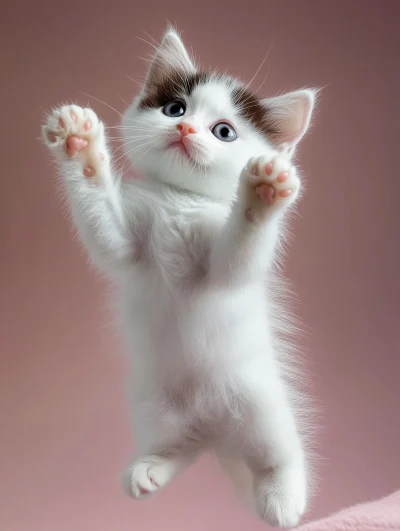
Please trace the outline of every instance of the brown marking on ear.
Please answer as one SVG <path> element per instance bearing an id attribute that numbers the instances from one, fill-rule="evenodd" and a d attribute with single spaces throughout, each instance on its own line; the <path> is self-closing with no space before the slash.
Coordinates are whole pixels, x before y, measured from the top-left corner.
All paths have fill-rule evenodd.
<path id="1" fill-rule="evenodd" d="M 143 98 L 139 104 L 139 109 L 150 108 L 159 108 L 174 100 L 190 95 L 196 86 L 206 83 L 211 77 L 211 75 L 205 72 L 188 73 L 182 71 L 174 70 L 165 75 L 163 81 L 159 83 L 150 85 L 147 88 Z"/>
<path id="2" fill-rule="evenodd" d="M 238 109 L 241 116 L 272 142 L 279 132 L 273 118 L 272 113 L 254 94 L 240 87 L 235 87 L 232 91 L 232 99 L 233 103 Z"/>

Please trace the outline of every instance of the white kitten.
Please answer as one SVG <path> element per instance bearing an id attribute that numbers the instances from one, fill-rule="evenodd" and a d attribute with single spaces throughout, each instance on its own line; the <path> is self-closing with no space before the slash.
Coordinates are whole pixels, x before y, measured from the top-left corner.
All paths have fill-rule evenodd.
<path id="1" fill-rule="evenodd" d="M 75 224 L 92 260 L 119 285 L 121 311 L 133 361 L 131 390 L 137 456 L 124 475 L 125 490 L 135 498 L 142 498 L 160 489 L 205 451 L 214 451 L 232 475 L 247 475 L 252 499 L 260 517 L 272 525 L 294 526 L 304 512 L 309 494 L 309 466 L 304 447 L 303 420 L 298 422 L 304 400 L 293 386 L 292 360 L 286 358 L 291 348 L 282 336 L 293 331 L 287 312 L 278 304 L 285 285 L 273 269 L 284 220 L 300 193 L 300 181 L 290 158 L 308 126 L 316 94 L 309 89 L 261 101 L 236 79 L 197 71 L 175 30 L 168 30 L 157 50 L 143 89 L 123 118 L 123 128 L 128 156 L 146 179 L 122 184 L 112 169 L 103 125 L 92 110 L 70 105 L 54 110 L 43 130 L 44 139 L 54 154 L 65 184 Z"/>

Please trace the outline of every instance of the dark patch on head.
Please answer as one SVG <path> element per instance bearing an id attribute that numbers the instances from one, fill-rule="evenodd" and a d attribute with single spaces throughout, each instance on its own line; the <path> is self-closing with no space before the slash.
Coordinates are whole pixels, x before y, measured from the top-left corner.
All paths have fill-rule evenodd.
<path id="1" fill-rule="evenodd" d="M 139 104 L 139 108 L 159 108 L 176 99 L 182 98 L 184 96 L 190 96 L 196 86 L 203 84 L 210 80 L 212 76 L 205 72 L 189 73 L 176 70 L 170 72 L 161 82 L 150 85 L 144 97 Z"/>
<path id="2" fill-rule="evenodd" d="M 232 99 L 233 103 L 238 110 L 240 115 L 260 132 L 270 140 L 274 140 L 279 135 L 279 130 L 273 116 L 272 111 L 262 104 L 258 97 L 241 87 L 235 87 L 232 91 Z"/>
<path id="3" fill-rule="evenodd" d="M 184 96 L 190 96 L 193 91 L 198 85 L 205 84 L 211 80 L 223 82 L 231 92 L 232 102 L 241 116 L 262 134 L 272 141 L 278 136 L 279 130 L 271 112 L 260 100 L 257 96 L 240 86 L 233 79 L 226 76 L 204 72 L 189 73 L 177 70 L 173 70 L 163 77 L 162 81 L 148 85 L 146 93 L 139 103 L 139 109 L 164 107 L 168 103 Z"/>

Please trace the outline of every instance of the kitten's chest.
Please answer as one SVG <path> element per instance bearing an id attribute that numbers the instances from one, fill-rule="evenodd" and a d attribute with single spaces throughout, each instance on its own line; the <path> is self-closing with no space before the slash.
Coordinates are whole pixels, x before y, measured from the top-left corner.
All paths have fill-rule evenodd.
<path id="1" fill-rule="evenodd" d="M 201 282 L 205 277 L 208 267 L 208 260 L 210 248 L 210 241 L 203 232 L 201 220 L 185 213 L 169 212 L 168 215 L 156 216 L 149 232 L 146 248 L 147 262 L 156 275 L 159 282 L 181 287 Z"/>
<path id="2" fill-rule="evenodd" d="M 229 204 L 200 197 L 189 196 L 169 189 L 162 192 L 138 188 L 134 190 L 136 196 L 140 193 L 142 206 L 141 215 L 143 222 L 140 239 L 141 243 L 138 260 L 139 269 L 146 279 L 152 278 L 152 286 L 161 296 L 164 288 L 175 293 L 181 289 L 191 288 L 203 282 L 207 277 L 210 252 L 218 237 L 229 213 Z"/>

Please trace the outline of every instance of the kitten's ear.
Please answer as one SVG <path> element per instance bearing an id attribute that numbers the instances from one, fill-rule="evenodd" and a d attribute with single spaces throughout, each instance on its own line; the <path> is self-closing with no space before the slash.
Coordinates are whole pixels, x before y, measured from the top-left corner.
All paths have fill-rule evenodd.
<path id="1" fill-rule="evenodd" d="M 268 116 L 268 121 L 270 121 L 275 132 L 273 138 L 276 145 L 279 149 L 293 152 L 296 146 L 308 129 L 316 97 L 316 91 L 311 89 L 305 89 L 292 92 L 276 97 L 263 100 L 262 102 L 267 110 Z"/>
<path id="2" fill-rule="evenodd" d="M 167 78 L 171 78 L 171 74 L 178 72 L 183 73 L 194 73 L 196 69 L 180 37 L 175 29 L 171 27 L 166 32 L 153 57 L 145 83 L 145 89 L 161 83 Z"/>

